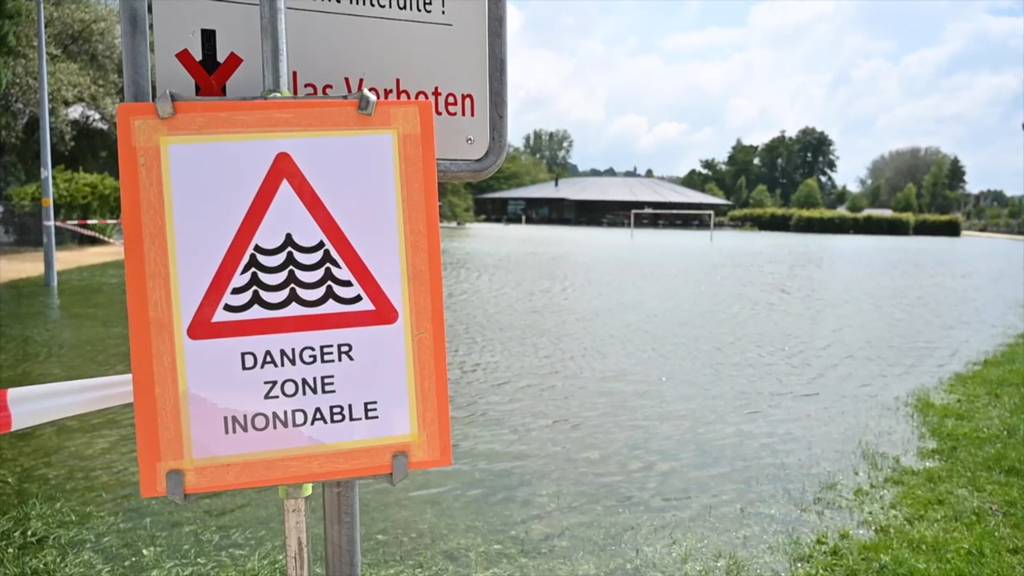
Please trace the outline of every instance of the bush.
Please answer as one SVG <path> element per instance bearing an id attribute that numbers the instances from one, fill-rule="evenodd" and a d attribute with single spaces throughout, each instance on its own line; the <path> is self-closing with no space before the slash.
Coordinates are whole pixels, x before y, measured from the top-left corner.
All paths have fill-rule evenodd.
<path id="1" fill-rule="evenodd" d="M 893 200 L 892 207 L 895 212 L 902 213 L 915 213 L 918 211 L 917 192 L 916 186 L 912 182 L 907 184 L 903 190 L 896 194 Z"/>
<path id="2" fill-rule="evenodd" d="M 919 215 L 914 219 L 913 230 L 913 235 L 928 236 L 961 236 L 962 221 L 959 216 L 927 215 Z"/>
<path id="3" fill-rule="evenodd" d="M 850 196 L 846 204 L 846 209 L 851 213 L 858 214 L 864 211 L 868 206 L 868 200 L 864 193 L 857 193 Z"/>
<path id="4" fill-rule="evenodd" d="M 781 208 L 752 208 L 731 211 L 728 215 L 729 221 L 749 225 L 763 231 L 791 231 L 791 221 L 797 210 Z"/>
<path id="5" fill-rule="evenodd" d="M 462 223 L 474 221 L 474 201 L 472 193 L 468 190 L 465 184 L 459 183 L 446 183 L 439 184 L 440 213 L 441 221 Z"/>
<path id="6" fill-rule="evenodd" d="M 756 187 L 749 197 L 749 206 L 752 208 L 768 208 L 773 206 L 773 199 L 766 186 L 762 184 Z"/>
<path id="7" fill-rule="evenodd" d="M 800 184 L 791 201 L 792 206 L 799 209 L 816 209 L 823 208 L 824 204 L 819 184 L 815 178 L 808 178 Z"/>
<path id="8" fill-rule="evenodd" d="M 106 174 L 71 171 L 59 166 L 53 174 L 54 212 L 55 220 L 120 218 L 120 198 L 118 181 Z M 41 223 L 40 212 L 41 186 L 38 181 L 9 190 L 8 195 L 10 209 L 4 211 L 2 224 L 13 232 L 17 243 L 36 245 L 41 242 Z"/>

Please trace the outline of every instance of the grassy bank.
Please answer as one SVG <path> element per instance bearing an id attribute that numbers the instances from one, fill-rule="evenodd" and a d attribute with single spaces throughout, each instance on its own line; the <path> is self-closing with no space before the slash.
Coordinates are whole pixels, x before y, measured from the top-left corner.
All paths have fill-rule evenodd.
<path id="1" fill-rule="evenodd" d="M 1024 574 L 1024 335 L 973 370 L 956 376 L 938 390 L 918 395 L 912 408 L 920 421 L 925 444 L 920 453 L 922 464 L 914 467 L 894 465 L 885 474 L 853 494 L 869 535 L 861 538 L 848 532 L 821 536 L 795 553 L 794 573 L 802 575 L 1019 575 Z"/>

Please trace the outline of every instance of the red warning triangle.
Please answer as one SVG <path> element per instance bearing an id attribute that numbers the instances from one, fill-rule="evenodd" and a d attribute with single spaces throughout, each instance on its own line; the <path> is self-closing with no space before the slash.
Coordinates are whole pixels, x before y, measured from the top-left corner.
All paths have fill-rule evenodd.
<path id="1" fill-rule="evenodd" d="M 289 153 L 280 152 L 274 159 L 227 250 L 187 329 L 188 336 L 194 340 L 215 339 L 386 325 L 395 323 L 398 319 L 398 312 L 391 301 Z M 371 304 L 373 309 L 301 314 L 286 314 L 282 316 L 213 321 L 219 305 L 224 301 L 231 284 L 274 200 L 286 180 L 302 204 Z M 335 295 L 331 288 L 327 286 L 331 296 Z M 294 287 L 288 295 L 295 296 Z M 324 258 L 331 256 L 325 249 Z M 310 307 L 315 304 L 306 303 L 302 305 Z M 290 251 L 285 259 L 292 257 Z"/>

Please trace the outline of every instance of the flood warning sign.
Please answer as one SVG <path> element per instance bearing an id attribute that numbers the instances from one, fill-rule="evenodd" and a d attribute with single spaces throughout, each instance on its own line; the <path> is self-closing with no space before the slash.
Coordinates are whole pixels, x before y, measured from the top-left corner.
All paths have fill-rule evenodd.
<path id="1" fill-rule="evenodd" d="M 256 139 L 171 142 L 167 148 L 172 189 L 172 239 L 178 262 L 178 290 L 187 403 L 185 415 L 194 459 L 223 458 L 278 451 L 409 437 L 413 430 L 414 399 L 409 330 L 403 317 L 404 283 L 394 135 L 384 134 L 264 140 Z"/>
<path id="2" fill-rule="evenodd" d="M 152 102 L 122 104 L 117 113 L 127 300 L 139 482 L 144 498 L 377 476 L 401 469 L 423 470 L 452 464 L 433 111 L 426 101 L 379 102 L 373 115 L 360 114 L 355 101 L 280 100 L 175 102 L 174 118 L 161 118 Z M 209 75 L 218 60 L 212 46 L 202 57 Z"/>
<path id="3" fill-rule="evenodd" d="M 188 336 L 196 340 L 392 324 L 398 319 L 398 311 L 290 154 L 282 152 L 277 154 L 227 250 L 188 328 Z M 261 226 L 286 183 L 309 217 L 295 222 L 293 229 L 276 236 L 272 233 L 260 234 Z M 306 243 L 296 240 L 296 235 L 305 239 Z"/>

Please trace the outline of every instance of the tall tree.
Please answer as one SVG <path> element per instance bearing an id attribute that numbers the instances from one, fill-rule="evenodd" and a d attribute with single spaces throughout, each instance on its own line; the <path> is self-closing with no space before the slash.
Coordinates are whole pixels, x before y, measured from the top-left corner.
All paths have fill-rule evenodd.
<path id="1" fill-rule="evenodd" d="M 892 208 L 895 212 L 906 213 L 914 213 L 918 212 L 917 190 L 913 183 L 908 183 L 905 188 L 894 197 Z"/>
<path id="2" fill-rule="evenodd" d="M 554 177 L 547 169 L 544 163 L 539 159 L 514 146 L 511 146 L 502 165 L 495 174 L 483 181 L 468 184 L 467 188 L 475 194 L 512 189 L 550 180 Z"/>
<path id="3" fill-rule="evenodd" d="M 802 182 L 812 177 L 823 185 L 826 191 L 830 191 L 836 187 L 832 174 L 836 171 L 837 159 L 834 142 L 828 134 L 813 127 L 803 127 L 791 138 L 791 146 L 796 180 Z"/>
<path id="4" fill-rule="evenodd" d="M 787 204 L 798 183 L 795 179 L 795 159 L 790 138 L 783 131 L 759 147 L 757 155 L 758 164 L 760 168 L 760 177 L 759 182 L 778 192 L 783 203 Z"/>
<path id="5" fill-rule="evenodd" d="M 733 205 L 737 208 L 743 207 L 747 202 L 747 198 L 748 194 L 747 190 L 746 177 L 741 176 L 733 187 L 733 191 L 729 198 Z"/>
<path id="6" fill-rule="evenodd" d="M 117 12 L 113 6 L 93 0 L 64 0 L 46 3 L 46 14 L 51 132 L 54 164 L 98 170 L 116 171 L 116 140 L 114 136 L 114 111 L 121 94 L 120 36 Z M 5 0 L 0 3 L 0 192 L 10 186 L 35 177 L 38 172 L 38 93 L 36 14 L 31 3 L 20 0 Z"/>
<path id="7" fill-rule="evenodd" d="M 745 144 L 738 138 L 726 156 L 725 165 L 727 188 L 733 196 L 736 192 L 736 187 L 741 178 L 747 183 L 752 185 L 758 181 L 758 171 L 757 158 L 758 146 Z"/>
<path id="8" fill-rule="evenodd" d="M 914 183 L 918 190 L 923 192 L 924 179 L 938 160 L 950 161 L 950 157 L 940 149 L 935 147 L 908 147 L 890 151 L 875 158 L 869 165 L 864 176 L 860 180 L 861 190 L 868 190 L 877 185 L 877 195 L 872 192 L 872 207 L 890 207 L 896 194 L 905 188 L 908 183 Z"/>
<path id="9" fill-rule="evenodd" d="M 703 190 L 710 179 L 705 173 L 698 169 L 695 168 L 688 171 L 683 177 L 679 179 L 679 184 L 693 190 Z"/>
<path id="10" fill-rule="evenodd" d="M 543 161 L 550 173 L 560 175 L 567 175 L 573 148 L 573 140 L 569 132 L 563 129 L 550 130 L 542 129 L 536 129 L 524 136 L 523 145 L 523 151 Z"/>
<path id="11" fill-rule="evenodd" d="M 825 195 L 825 206 L 830 209 L 835 209 L 845 204 L 852 196 L 851 192 L 845 184 Z"/>
<path id="12" fill-rule="evenodd" d="M 934 212 L 944 214 L 954 211 L 953 193 L 948 188 L 949 161 L 941 159 L 933 163 L 931 168 L 924 178 L 921 189 L 920 208 L 921 212 Z"/>
<path id="13" fill-rule="evenodd" d="M 949 190 L 956 192 L 966 191 L 966 173 L 964 165 L 955 154 L 950 161 L 947 176 L 947 183 Z"/>
<path id="14" fill-rule="evenodd" d="M 708 194 L 715 197 L 725 199 L 725 193 L 713 182 L 709 182 L 705 187 L 704 191 Z"/>
<path id="15" fill-rule="evenodd" d="M 999 207 L 1004 208 L 1008 206 L 1009 198 L 1007 194 L 1003 190 L 993 189 L 987 189 L 980 191 L 975 195 L 977 204 L 982 207 Z"/>

